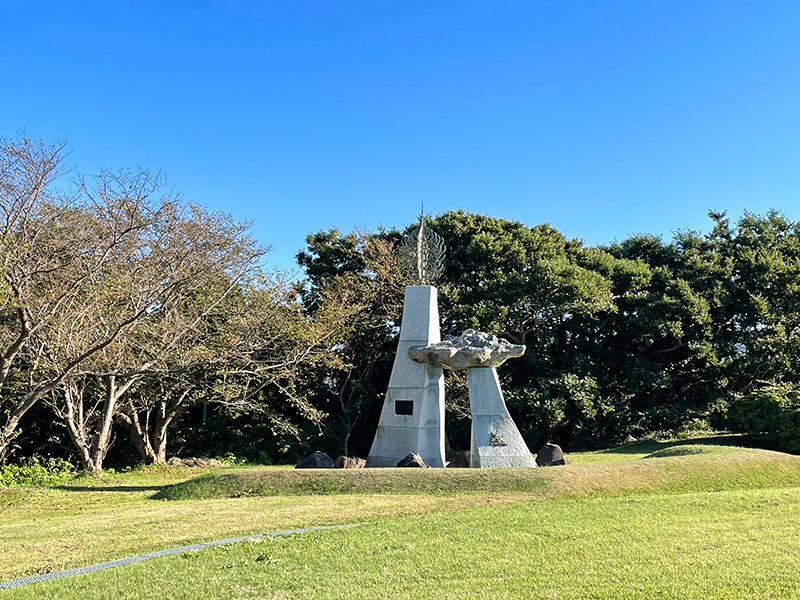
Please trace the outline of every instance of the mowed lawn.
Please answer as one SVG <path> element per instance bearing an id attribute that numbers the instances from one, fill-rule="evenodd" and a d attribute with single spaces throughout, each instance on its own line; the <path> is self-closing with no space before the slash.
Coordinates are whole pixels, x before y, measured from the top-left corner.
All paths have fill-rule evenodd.
<path id="1" fill-rule="evenodd" d="M 279 495 L 271 483 L 268 495 L 169 501 L 151 499 L 153 493 L 177 478 L 173 473 L 149 484 L 128 492 L 121 490 L 8 490 L 0 494 L 0 565 L 4 580 L 21 574 L 83 564 L 196 541 L 312 524 L 360 522 L 356 527 L 307 533 L 197 551 L 0 592 L 1 598 L 609 598 L 800 598 L 800 459 L 789 455 L 724 447 L 694 446 L 688 454 L 642 459 L 653 447 L 628 447 L 625 451 L 574 455 L 575 465 L 538 471 L 544 482 L 515 491 L 482 481 L 480 493 L 447 492 L 447 486 L 416 493 L 365 493 L 355 485 L 344 493 L 334 487 L 326 494 Z M 266 477 L 286 476 L 286 471 L 266 469 Z M 253 470 L 243 470 L 243 479 L 252 485 Z M 670 484 L 670 473 L 680 475 L 680 485 Z M 419 471 L 415 477 L 428 477 L 432 470 Z M 712 480 L 709 490 L 703 490 L 703 479 Z M 709 477 L 714 468 L 726 476 Z M 470 471 L 452 470 L 450 478 Z M 49 547 L 53 563 L 44 560 Z M 18 501 L 6 501 L 15 492 Z"/>

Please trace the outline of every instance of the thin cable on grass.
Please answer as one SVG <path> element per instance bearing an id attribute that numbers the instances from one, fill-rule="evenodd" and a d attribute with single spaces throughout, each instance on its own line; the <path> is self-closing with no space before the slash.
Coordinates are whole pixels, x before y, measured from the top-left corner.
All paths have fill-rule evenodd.
<path id="1" fill-rule="evenodd" d="M 320 530 L 337 529 L 359 525 L 360 523 L 345 524 L 294 529 L 276 531 L 260 534 L 199 543 L 190 545 L 153 552 L 96 564 L 6 581 L 0 583 L 0 589 L 7 589 L 33 583 L 42 582 L 68 576 L 89 573 L 117 566 L 139 562 L 152 558 L 170 555 L 188 551 L 192 551 L 220 545 L 238 543 L 263 538 L 297 534 Z"/>

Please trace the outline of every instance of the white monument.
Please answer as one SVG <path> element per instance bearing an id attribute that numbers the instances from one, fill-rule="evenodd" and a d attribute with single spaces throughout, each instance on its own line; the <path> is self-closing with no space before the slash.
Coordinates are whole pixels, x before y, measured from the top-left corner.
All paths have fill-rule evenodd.
<path id="1" fill-rule="evenodd" d="M 409 349 L 410 358 L 422 364 L 444 367 L 454 370 L 468 369 L 470 410 L 472 418 L 470 466 L 474 468 L 509 467 L 537 467 L 535 461 L 506 407 L 496 369 L 509 358 L 521 356 L 525 350 L 525 345 L 514 345 L 495 336 L 466 329 L 460 338 Z"/>
<path id="2" fill-rule="evenodd" d="M 412 452 L 418 453 L 426 464 L 432 467 L 445 467 L 444 430 L 444 378 L 441 366 L 414 362 L 409 356 L 409 348 L 434 344 L 440 341 L 439 319 L 436 288 L 429 284 L 441 270 L 444 247 L 440 237 L 425 227 L 421 218 L 420 226 L 403 238 L 400 249 L 403 268 L 419 284 L 406 287 L 398 348 L 395 358 L 388 388 L 375 437 L 367 459 L 366 467 L 395 467 L 399 461 Z"/>

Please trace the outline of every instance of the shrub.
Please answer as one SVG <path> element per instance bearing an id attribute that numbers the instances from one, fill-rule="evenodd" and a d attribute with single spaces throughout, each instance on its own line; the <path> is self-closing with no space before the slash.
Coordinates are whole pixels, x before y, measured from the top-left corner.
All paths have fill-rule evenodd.
<path id="1" fill-rule="evenodd" d="M 765 386 L 749 394 L 732 401 L 728 412 L 728 427 L 733 431 L 749 434 L 766 445 L 775 449 L 800 454 L 800 389 L 792 384 L 779 383 Z"/>
<path id="2" fill-rule="evenodd" d="M 64 482 L 70 479 L 74 474 L 75 466 L 68 461 L 60 458 L 50 458 L 46 459 L 34 456 L 23 460 L 21 464 L 11 464 L 0 468 L 0 486 L 29 485 L 45 485 Z"/>

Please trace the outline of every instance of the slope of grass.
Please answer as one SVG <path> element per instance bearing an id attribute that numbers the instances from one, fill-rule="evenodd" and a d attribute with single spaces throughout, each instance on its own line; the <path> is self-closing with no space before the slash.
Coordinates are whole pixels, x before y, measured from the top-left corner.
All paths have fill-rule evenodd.
<path id="1" fill-rule="evenodd" d="M 760 450 L 694 444 L 679 446 L 641 455 L 649 460 L 632 459 L 614 462 L 594 462 L 542 469 L 369 469 L 347 470 L 280 470 L 256 468 L 217 471 L 165 488 L 153 497 L 160 499 L 179 500 L 211 498 L 290 495 L 399 494 L 522 493 L 545 498 L 668 492 L 758 488 L 777 485 L 800 485 L 800 457 Z M 658 459 L 659 452 L 668 455 Z"/>
<path id="2" fill-rule="evenodd" d="M 800 594 L 800 550 L 796 523 L 800 520 L 800 490 L 794 488 L 562 500 L 473 508 L 453 512 L 379 519 L 355 528 L 312 533 L 168 557 L 88 575 L 19 588 L 16 599 L 125 598 L 132 600 L 157 597 L 167 600 L 182 598 L 227 599 L 440 598 L 533 599 L 657 599 L 797 598 Z"/>

